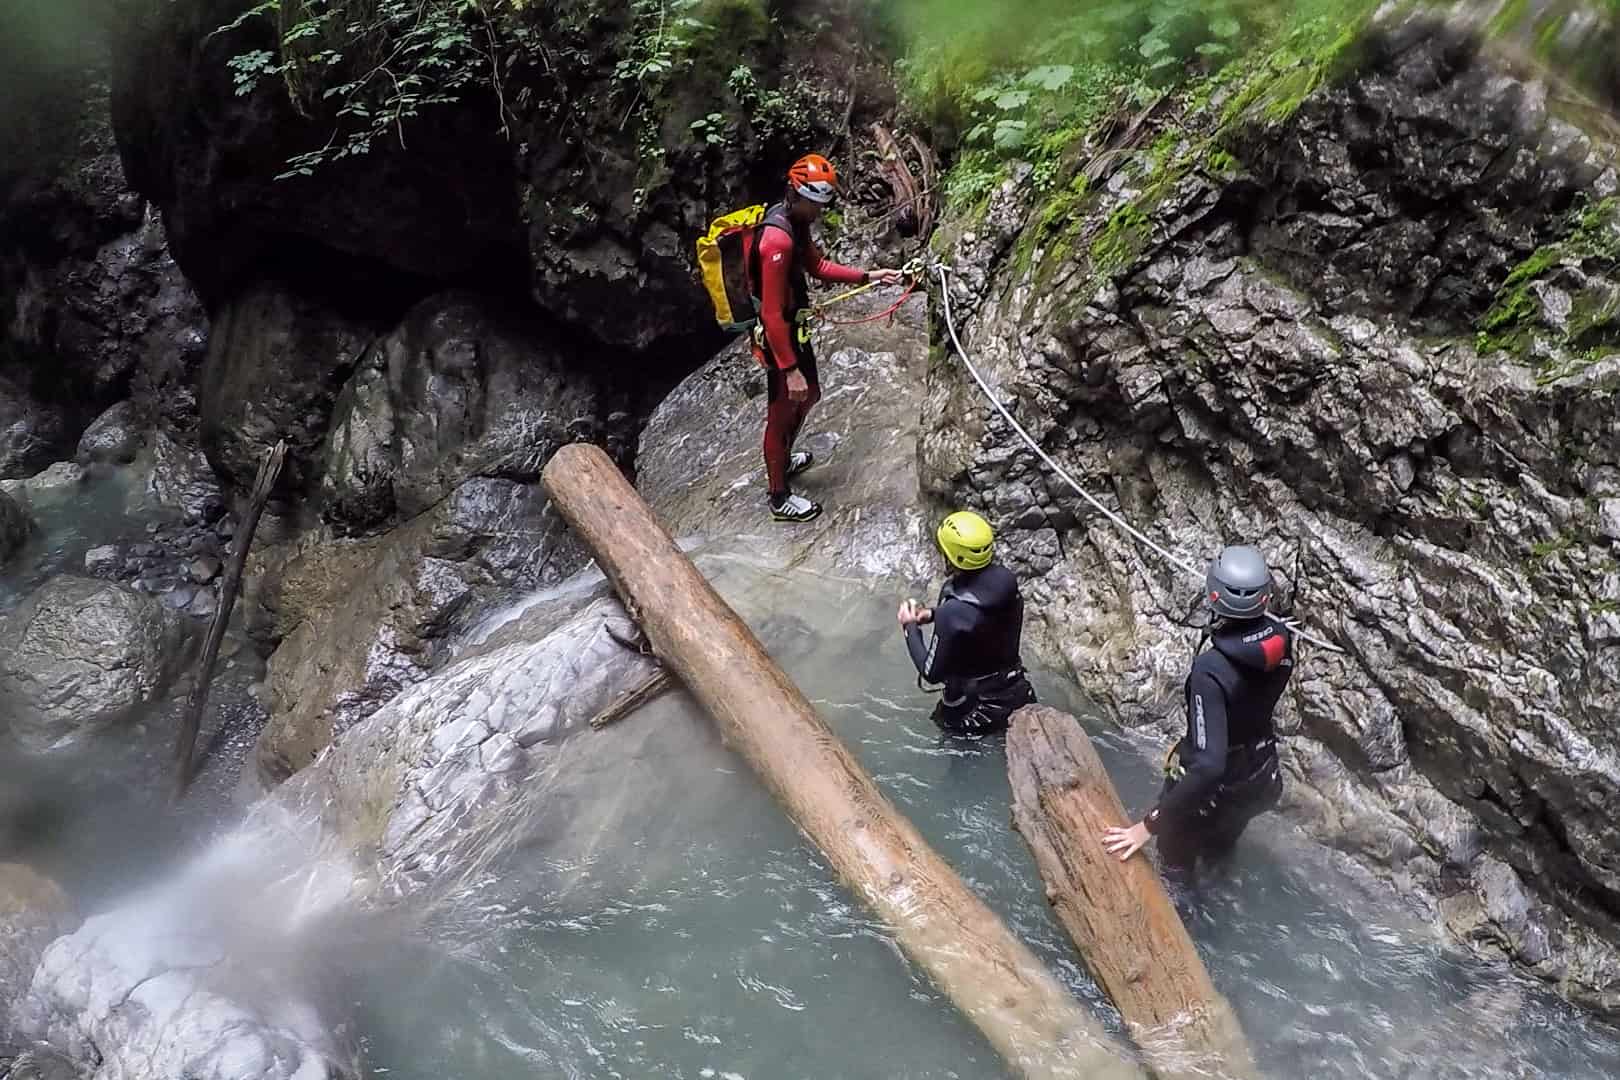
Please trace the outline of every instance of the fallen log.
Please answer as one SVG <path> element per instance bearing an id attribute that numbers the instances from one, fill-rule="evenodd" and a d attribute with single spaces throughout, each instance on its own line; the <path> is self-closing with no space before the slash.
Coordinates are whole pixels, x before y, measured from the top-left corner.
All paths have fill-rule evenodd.
<path id="1" fill-rule="evenodd" d="M 1103 849 L 1101 838 L 1106 828 L 1131 822 L 1088 736 L 1072 716 L 1038 704 L 1019 709 L 1013 716 L 1006 743 L 1015 827 L 1032 849 L 1050 901 L 1097 982 L 1115 1004 L 1159 1080 L 1252 1079 L 1258 1075 L 1246 1039 L 1228 1002 L 1216 990 L 1150 860 L 1140 854 L 1123 863 Z"/>
<path id="2" fill-rule="evenodd" d="M 1130 1057 L 924 841 L 766 652 L 754 635 L 694 567 L 605 453 L 589 443 L 559 449 L 545 468 L 541 481 L 560 512 L 593 553 L 655 652 L 713 717 L 728 744 L 756 770 L 806 836 L 817 845 L 846 885 L 887 923 L 899 945 L 1024 1077 L 1105 1080 L 1142 1076 Z"/>
<path id="3" fill-rule="evenodd" d="M 188 698 L 176 742 L 173 798 L 177 800 L 184 796 L 195 774 L 197 766 L 195 744 L 211 687 L 212 675 L 240 588 L 248 551 L 264 509 L 281 471 L 287 450 L 286 443 L 282 439 L 268 452 L 257 473 L 246 517 L 235 535 L 235 547 L 225 571 L 218 604 L 208 631 L 200 664 Z"/>
<path id="4" fill-rule="evenodd" d="M 612 702 L 591 719 L 590 726 L 594 729 L 600 729 L 617 722 L 644 705 L 677 686 L 677 680 L 665 669 L 661 668 Z"/>

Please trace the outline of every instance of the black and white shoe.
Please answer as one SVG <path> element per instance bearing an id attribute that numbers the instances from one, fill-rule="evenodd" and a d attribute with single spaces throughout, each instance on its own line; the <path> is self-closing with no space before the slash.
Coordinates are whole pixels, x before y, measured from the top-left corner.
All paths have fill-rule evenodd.
<path id="1" fill-rule="evenodd" d="M 820 504 L 797 494 L 790 494 L 779 501 L 771 499 L 771 510 L 773 518 L 778 521 L 799 523 L 811 521 L 821 514 L 822 508 Z"/>
<path id="2" fill-rule="evenodd" d="M 790 455 L 787 473 L 789 477 L 795 476 L 812 467 L 815 463 L 815 457 L 812 452 L 805 450 L 795 450 Z"/>

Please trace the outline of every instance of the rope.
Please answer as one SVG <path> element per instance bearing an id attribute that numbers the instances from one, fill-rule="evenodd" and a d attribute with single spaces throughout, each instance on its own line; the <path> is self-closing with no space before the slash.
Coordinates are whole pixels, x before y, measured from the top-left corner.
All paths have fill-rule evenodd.
<path id="1" fill-rule="evenodd" d="M 811 311 L 818 314 L 825 309 L 857 296 L 877 286 L 876 282 L 870 281 L 859 286 L 854 287 L 827 300 L 812 306 Z"/>
<path id="2" fill-rule="evenodd" d="M 853 326 L 877 321 L 892 315 L 912 296 L 919 284 L 919 280 L 914 278 L 897 301 L 883 310 L 873 315 L 851 320 L 833 320 L 822 316 L 822 321 L 825 325 L 834 326 Z"/>
<path id="3" fill-rule="evenodd" d="M 933 267 L 940 278 L 944 315 L 950 341 L 969 373 L 990 402 L 1029 448 L 1071 488 L 1119 529 L 1172 565 L 1203 583 L 1205 574 L 1189 563 L 1179 558 L 1130 525 L 1126 520 L 1092 496 L 1060 465 L 1047 454 L 1001 403 L 972 362 L 957 336 L 949 295 L 948 270 L 943 264 Z M 1268 612 L 1266 617 L 1286 627 L 1297 636 L 1330 651 L 1342 653 L 1344 649 L 1309 633 L 1293 621 Z"/>

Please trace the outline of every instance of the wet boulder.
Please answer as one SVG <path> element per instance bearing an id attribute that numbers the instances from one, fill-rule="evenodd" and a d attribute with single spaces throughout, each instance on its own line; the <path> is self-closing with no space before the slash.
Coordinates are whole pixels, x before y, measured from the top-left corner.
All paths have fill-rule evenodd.
<path id="1" fill-rule="evenodd" d="M 25 387 L 15 384 L 0 373 L 0 479 L 27 477 L 47 465 L 56 457 L 58 449 L 69 439 L 65 421 L 57 409 L 35 399 Z"/>
<path id="2" fill-rule="evenodd" d="M 170 682 L 183 642 L 177 619 L 153 599 L 108 582 L 65 576 L 51 580 L 0 622 L 0 713 L 6 717 L 11 735 L 26 746 L 42 750 L 124 720 L 142 704 L 155 698 Z"/>
<path id="3" fill-rule="evenodd" d="M 335 1080 L 356 1075 L 353 1050 L 337 1036 L 315 986 L 335 943 L 316 937 L 335 905 L 340 911 L 349 875 L 342 867 L 318 868 L 305 863 L 289 876 L 289 858 L 307 856 L 310 846 L 289 830 L 266 830 L 222 844 L 138 895 L 92 918 L 46 948 L 14 1011 L 20 1037 L 46 1042 L 59 1056 L 94 1068 L 94 1077 L 188 1078 L 194 1080 Z"/>
<path id="4" fill-rule="evenodd" d="M 322 498 L 322 516 L 345 531 L 361 531 L 421 513 L 474 474 L 533 482 L 553 451 L 565 443 L 604 434 L 608 410 L 599 380 L 568 364 L 569 357 L 554 333 L 530 316 L 503 310 L 488 300 L 466 294 L 446 293 L 423 301 L 367 355 L 343 393 L 325 453 Z"/>
<path id="5" fill-rule="evenodd" d="M 282 439 L 288 443 L 288 455 L 277 487 L 289 495 L 303 491 L 317 473 L 319 456 L 337 396 L 375 334 L 367 326 L 337 313 L 323 300 L 274 283 L 260 283 L 226 302 L 215 317 L 200 385 L 200 444 L 218 475 L 235 491 L 248 491 L 267 452 Z"/>
<path id="6" fill-rule="evenodd" d="M 14 556 L 26 542 L 32 528 L 32 523 L 24 507 L 9 495 L 0 492 L 0 567 Z"/>
<path id="7" fill-rule="evenodd" d="M 340 734 L 443 664 L 455 636 L 487 605 L 559 580 L 588 558 L 568 536 L 538 485 L 479 477 L 465 482 L 427 512 L 381 537 L 353 540 L 313 532 L 286 550 L 267 549 L 254 563 L 261 571 L 249 602 L 250 629 L 263 640 L 279 643 L 269 663 L 270 719 L 259 740 L 252 777 L 263 787 L 272 786 L 308 764 Z"/>
<path id="8" fill-rule="evenodd" d="M 75 459 L 81 465 L 97 463 L 126 464 L 134 460 L 143 443 L 137 411 L 133 402 L 125 401 L 113 406 L 92 422 L 80 438 Z"/>
<path id="9" fill-rule="evenodd" d="M 534 781 L 566 738 L 587 728 L 591 717 L 652 671 L 652 660 L 617 643 L 609 633 L 632 634 L 634 629 L 615 599 L 586 597 L 565 618 L 527 622 L 517 640 L 471 653 L 442 672 L 400 694 L 357 727 L 321 761 L 287 783 L 259 813 L 291 810 L 297 815 L 318 812 L 332 828 L 324 838 L 345 852 L 373 854 L 378 860 L 369 875 L 391 895 L 410 895 L 430 887 L 445 874 L 466 875 L 500 854 L 502 829 L 518 826 L 522 808 L 533 809 Z M 622 745 L 609 728 L 604 734 L 615 745 Z"/>
<path id="10" fill-rule="evenodd" d="M 151 470 L 146 483 L 146 494 L 164 506 L 179 510 L 188 522 L 196 523 L 216 521 L 224 514 L 227 504 L 216 473 L 203 453 L 192 446 L 161 431 L 154 437 Z"/>
<path id="11" fill-rule="evenodd" d="M 941 565 L 932 548 L 919 497 L 917 442 L 928 347 L 926 303 L 920 296 L 909 300 L 888 323 L 829 330 L 818 341 L 823 398 L 813 411 L 797 446 L 815 453 L 816 465 L 793 480 L 793 489 L 824 504 L 824 514 L 807 524 L 785 528 L 770 520 L 761 439 L 766 410 L 764 374 L 742 343 L 724 352 L 682 382 L 656 409 L 643 430 L 637 462 L 637 489 L 675 535 L 724 536 L 767 533 L 769 547 L 795 550 L 806 565 L 829 571 L 925 580 Z M 853 302 L 844 319 L 855 320 L 888 307 L 893 296 Z"/>

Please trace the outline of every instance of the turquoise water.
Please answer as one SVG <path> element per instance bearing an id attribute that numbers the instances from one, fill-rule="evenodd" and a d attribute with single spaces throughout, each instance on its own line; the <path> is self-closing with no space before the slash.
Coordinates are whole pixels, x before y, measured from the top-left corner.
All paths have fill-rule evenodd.
<path id="1" fill-rule="evenodd" d="M 532 1076 L 722 1078 L 994 1078 L 1008 1075 L 984 1040 L 902 956 L 884 932 L 841 887 L 752 776 L 682 698 L 667 698 L 623 721 L 639 729 L 620 778 L 604 772 L 600 800 L 620 802 L 622 811 L 585 824 L 566 805 L 475 904 L 400 950 L 357 962 L 358 1023 L 377 1074 L 395 1078 Z M 1596 1078 L 1620 1073 L 1620 1034 L 1508 971 L 1453 952 L 1386 894 L 1370 892 L 1272 816 L 1253 826 L 1228 877 L 1193 902 L 1189 922 L 1215 980 L 1237 1009 L 1268 1077 Z M 1001 741 L 964 745 L 936 735 L 892 624 L 893 600 L 805 574 L 721 587 L 751 617 L 762 637 L 892 799 L 1044 962 L 1116 1032 L 1117 1019 L 1078 965 L 1070 943 L 1049 912 L 1031 858 L 1009 823 L 1009 797 Z M 1139 810 L 1157 787 L 1147 759 L 1121 737 L 1098 733 L 1097 742 L 1128 806 Z M 1058 678 L 1036 677 L 1042 700 L 1083 713 Z"/>
<path id="2" fill-rule="evenodd" d="M 530 1077 L 813 1078 L 997 1078 L 1009 1075 L 980 1035 L 905 959 L 882 928 L 848 895 L 750 772 L 682 695 L 656 700 L 607 733 L 581 732 L 556 751 L 550 780 L 536 780 L 532 815 L 510 823 L 512 848 L 478 889 L 461 893 L 409 932 L 398 919 L 360 919 L 310 957 L 377 1077 L 425 1080 Z M 1539 985 L 1455 951 L 1384 891 L 1368 888 L 1272 816 L 1252 827 L 1229 874 L 1189 907 L 1188 922 L 1216 982 L 1238 1011 L 1267 1076 L 1549 1080 L 1620 1075 L 1620 1032 L 1561 1003 Z M 770 572 L 737 560 L 715 572 L 717 583 L 903 812 L 1055 974 L 1115 1032 L 1119 1026 L 1050 913 L 1028 851 L 1012 828 L 1001 741 L 958 742 L 935 733 L 892 620 L 897 598 L 803 572 Z M 230 821 L 226 794 L 262 716 L 245 693 L 246 670 L 218 688 L 205 730 L 222 741 L 194 796 L 178 808 L 168 802 L 169 749 L 178 711 L 173 701 L 108 736 L 45 758 L 0 754 L 0 858 L 23 859 L 59 879 L 89 912 L 114 904 L 131 889 L 157 880 Z M 84 517 L 38 538 L 33 559 L 4 584 L 15 595 L 97 544 L 144 529 L 114 509 L 114 493 L 91 490 Z M 1149 760 L 1125 738 L 1093 726 L 1096 742 L 1128 806 L 1140 810 L 1157 787 Z M 1061 679 L 1036 673 L 1041 700 L 1086 715 Z"/>
<path id="3" fill-rule="evenodd" d="M 233 657 L 219 663 L 197 746 L 208 753 L 186 802 L 176 805 L 170 797 L 174 740 L 181 718 L 185 683 L 114 729 L 45 755 L 27 753 L 0 736 L 0 861 L 23 861 L 58 881 L 87 913 L 112 903 L 133 888 L 156 879 L 232 817 L 229 794 L 244 758 L 266 717 L 247 687 L 262 675 L 262 663 L 233 640 Z M 96 469 L 82 485 L 36 494 L 27 503 L 36 528 L 27 545 L 0 575 L 0 615 L 54 575 L 84 575 L 84 554 L 100 545 L 148 540 L 150 525 L 178 520 L 147 502 L 138 470 Z M 207 623 L 188 619 L 186 626 L 200 638 Z"/>

